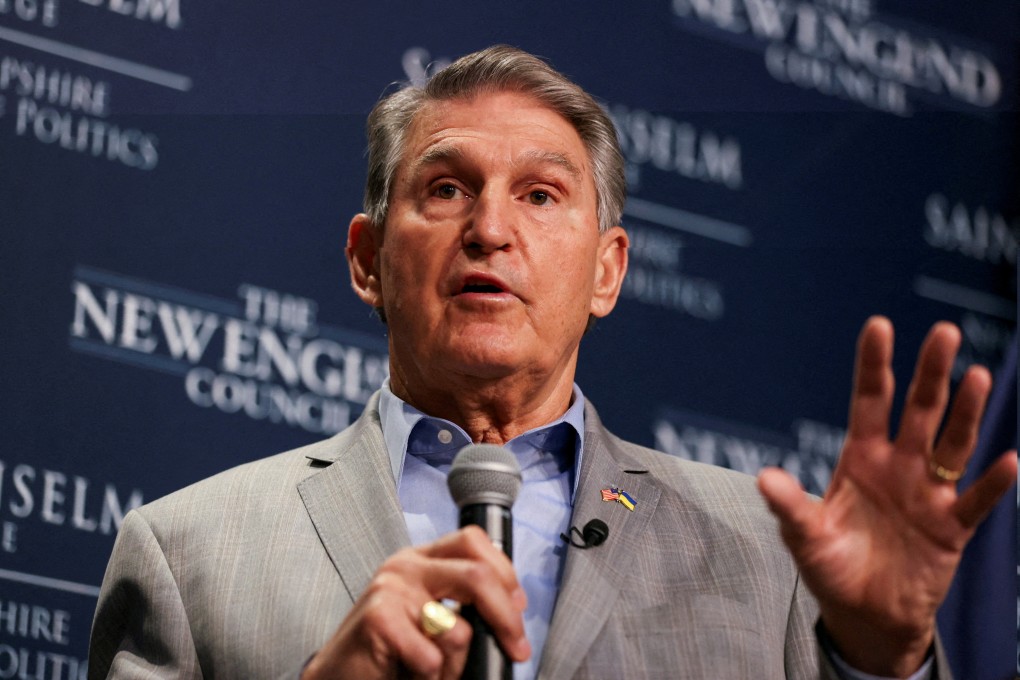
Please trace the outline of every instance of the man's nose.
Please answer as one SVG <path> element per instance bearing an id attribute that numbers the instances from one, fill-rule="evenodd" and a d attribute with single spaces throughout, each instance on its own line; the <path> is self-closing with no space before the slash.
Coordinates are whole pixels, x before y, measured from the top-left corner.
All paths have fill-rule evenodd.
<path id="1" fill-rule="evenodd" d="M 500 250 L 506 250 L 513 246 L 516 236 L 516 230 L 514 224 L 514 206 L 512 197 L 494 188 L 486 188 L 476 199 L 470 214 L 469 222 L 463 236 L 463 243 L 465 248 L 477 250 L 487 254 Z"/>

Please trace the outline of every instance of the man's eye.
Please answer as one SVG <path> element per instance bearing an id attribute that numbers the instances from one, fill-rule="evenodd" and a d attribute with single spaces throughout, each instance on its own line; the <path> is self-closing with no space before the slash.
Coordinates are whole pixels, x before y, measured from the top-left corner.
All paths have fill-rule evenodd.
<path id="1" fill-rule="evenodd" d="M 435 190 L 435 195 L 440 198 L 445 199 L 454 199 L 463 198 L 464 194 L 455 186 L 451 184 L 443 184 Z"/>
<path id="2" fill-rule="evenodd" d="M 541 191 L 533 191 L 529 193 L 529 201 L 534 205 L 545 205 L 549 202 L 550 198 L 547 192 Z"/>

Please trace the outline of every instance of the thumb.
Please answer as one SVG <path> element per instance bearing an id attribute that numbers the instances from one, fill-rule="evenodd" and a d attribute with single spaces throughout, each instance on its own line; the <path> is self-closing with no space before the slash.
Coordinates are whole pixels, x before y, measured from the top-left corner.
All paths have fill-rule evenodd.
<path id="1" fill-rule="evenodd" d="M 758 475 L 757 486 L 773 514 L 778 518 L 784 538 L 793 550 L 807 538 L 817 510 L 816 505 L 806 493 L 800 483 L 786 471 L 775 467 L 763 469 Z"/>

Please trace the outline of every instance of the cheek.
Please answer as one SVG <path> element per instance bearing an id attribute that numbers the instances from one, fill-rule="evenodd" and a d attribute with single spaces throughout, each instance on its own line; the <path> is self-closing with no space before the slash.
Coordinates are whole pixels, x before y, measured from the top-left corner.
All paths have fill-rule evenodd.
<path id="1" fill-rule="evenodd" d="M 593 292 L 596 275 L 595 256 L 593 252 L 592 253 L 578 254 L 574 257 L 560 257 L 554 260 L 548 268 L 553 279 L 552 284 L 563 289 L 564 299 L 579 303 L 584 299 L 585 305 Z"/>
<path id="2" fill-rule="evenodd" d="M 590 263 L 556 260 L 546 267 L 544 279 L 544 287 L 549 304 L 544 306 L 543 312 L 550 327 L 555 328 L 560 332 L 577 330 L 586 326 L 594 289 L 595 270 Z"/>
<path id="3" fill-rule="evenodd" d="M 401 300 L 405 299 L 409 291 L 408 282 L 414 280 L 415 275 L 412 269 L 413 263 L 400 256 L 393 250 L 380 252 L 379 264 L 380 268 L 380 275 L 384 300 L 389 304 L 402 304 Z"/>
<path id="4" fill-rule="evenodd" d="M 389 251 L 380 258 L 382 289 L 382 295 L 385 306 L 395 311 L 400 310 L 411 320 L 421 320 L 439 305 L 440 273 L 441 265 L 425 255 L 427 251 L 420 247 L 410 247 L 402 248 L 395 242 Z"/>

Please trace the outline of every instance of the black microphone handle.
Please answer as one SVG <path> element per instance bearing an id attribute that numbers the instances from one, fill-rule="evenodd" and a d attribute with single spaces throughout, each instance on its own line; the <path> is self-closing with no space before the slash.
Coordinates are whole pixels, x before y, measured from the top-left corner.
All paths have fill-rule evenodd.
<path id="1" fill-rule="evenodd" d="M 496 504 L 474 504 L 465 506 L 460 511 L 460 527 L 471 525 L 478 525 L 485 531 L 496 547 L 502 549 L 508 558 L 512 558 L 512 521 L 510 509 Z"/>
<path id="2" fill-rule="evenodd" d="M 472 637 L 462 678 L 466 680 L 512 680 L 512 664 L 497 643 L 490 628 L 473 606 L 468 605 L 461 608 L 461 614 L 472 627 Z M 504 551 L 508 557 L 512 557 L 512 520 L 509 508 L 493 504 L 477 504 L 464 506 L 460 511 L 460 526 L 479 525 L 484 529 L 496 546 Z"/>

